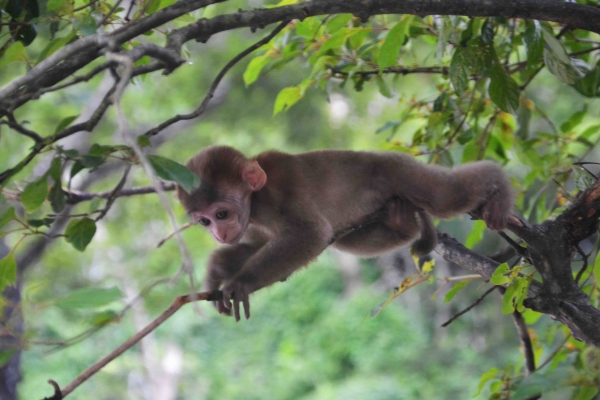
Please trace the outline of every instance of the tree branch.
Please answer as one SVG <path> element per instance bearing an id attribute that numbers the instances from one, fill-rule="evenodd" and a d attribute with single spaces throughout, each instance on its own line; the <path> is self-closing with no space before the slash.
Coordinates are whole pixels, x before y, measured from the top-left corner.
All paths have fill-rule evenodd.
<path id="1" fill-rule="evenodd" d="M 156 127 L 149 130 L 143 135 L 150 137 L 156 135 L 164 129 L 173 124 L 182 120 L 187 120 L 195 118 L 201 115 L 205 111 L 217 88 L 222 79 L 229 70 L 242 59 L 271 40 L 274 37 L 286 26 L 288 22 L 284 21 L 275 28 L 270 34 L 244 50 L 228 62 L 220 71 L 213 81 L 207 93 L 199 106 L 192 112 L 188 114 L 179 114 L 165 121 Z"/>
<path id="2" fill-rule="evenodd" d="M 455 15 L 487 17 L 498 16 L 509 18 L 521 18 L 551 21 L 568 25 L 574 29 L 584 29 L 600 34 L 600 12 L 598 8 L 577 3 L 539 0 L 507 0 L 499 2 L 483 2 L 476 0 L 455 0 L 451 2 L 443 2 L 431 0 L 408 0 L 400 2 L 393 0 L 320 0 L 267 9 L 252 10 L 217 16 L 211 19 L 201 19 L 185 27 L 174 30 L 168 35 L 166 47 L 178 53 L 182 44 L 190 40 L 205 41 L 216 33 L 244 27 L 261 28 L 273 23 L 321 15 L 344 13 L 350 13 L 364 17 L 380 14 Z M 110 42 L 118 46 L 189 12 L 224 0 L 182 0 L 140 20 L 129 23 L 105 36 L 105 40 L 95 34 L 78 40 L 66 46 L 37 65 L 25 75 L 12 81 L 0 90 L 0 102 L 4 103 L 6 109 L 18 107 L 24 103 L 24 99 L 20 97 L 32 91 L 54 85 L 99 57 L 102 49 Z M 9 100 L 9 96 L 21 88 L 21 92 Z"/>
<path id="3" fill-rule="evenodd" d="M 60 396 L 52 399 L 58 400 L 63 399 L 84 382 L 117 357 L 136 344 L 147 335 L 163 323 L 180 309 L 184 305 L 194 301 L 214 301 L 219 300 L 223 297 L 221 292 L 202 292 L 177 297 L 168 308 L 149 324 L 106 356 L 101 359 L 83 372 L 63 389 L 59 391 Z"/>
<path id="4" fill-rule="evenodd" d="M 84 201 L 88 201 L 97 198 L 106 199 L 111 197 L 113 190 L 109 190 L 100 192 L 86 192 L 75 190 L 67 190 L 63 189 L 67 197 L 68 204 L 76 204 Z M 156 193 L 154 187 L 150 186 L 142 186 L 120 190 L 114 197 L 126 197 L 145 194 Z M 174 191 L 176 186 L 175 183 L 161 181 L 160 183 L 163 191 Z"/>

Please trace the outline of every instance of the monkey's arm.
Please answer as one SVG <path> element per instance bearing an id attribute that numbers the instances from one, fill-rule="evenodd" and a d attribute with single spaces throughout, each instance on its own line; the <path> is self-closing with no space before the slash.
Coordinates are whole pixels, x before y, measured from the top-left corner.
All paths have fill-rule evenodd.
<path id="1" fill-rule="evenodd" d="M 333 233 L 330 227 L 326 224 L 315 222 L 295 222 L 286 226 L 278 235 L 268 242 L 255 253 L 248 258 L 242 269 L 237 272 L 232 278 L 226 281 L 222 289 L 223 295 L 223 305 L 231 310 L 231 301 L 233 301 L 233 308 L 236 321 L 240 320 L 240 302 L 244 305 L 246 319 L 250 317 L 250 307 L 248 297 L 250 293 L 284 279 L 301 267 L 306 265 L 315 258 L 328 246 L 328 242 Z"/>

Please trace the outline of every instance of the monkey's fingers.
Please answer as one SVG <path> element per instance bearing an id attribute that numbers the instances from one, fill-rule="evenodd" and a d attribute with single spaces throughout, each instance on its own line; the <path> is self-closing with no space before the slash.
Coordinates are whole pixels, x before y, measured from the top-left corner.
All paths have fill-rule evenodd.
<path id="1" fill-rule="evenodd" d="M 236 322 L 239 322 L 240 318 L 240 312 L 239 307 L 240 309 L 241 294 L 239 290 L 238 290 L 233 293 L 234 297 L 233 305 L 234 309 L 234 314 Z"/>
<path id="2" fill-rule="evenodd" d="M 229 310 L 230 313 L 232 306 L 231 302 L 232 298 L 232 290 L 229 288 L 223 288 L 222 292 L 223 296 L 222 303 L 225 309 Z"/>
<path id="3" fill-rule="evenodd" d="M 245 314 L 246 319 L 249 319 L 250 317 L 250 305 L 248 296 L 247 294 L 243 300 L 243 302 Z"/>
<path id="4" fill-rule="evenodd" d="M 217 310 L 220 314 L 224 314 L 228 316 L 231 316 L 231 310 L 226 308 L 221 300 L 218 301 L 212 303 L 214 304 L 214 305 Z"/>
<path id="5" fill-rule="evenodd" d="M 234 312 L 236 321 L 240 321 L 240 303 L 242 303 L 244 310 L 244 314 L 247 320 L 250 316 L 250 307 L 248 294 L 247 290 L 240 287 L 234 293 Z"/>

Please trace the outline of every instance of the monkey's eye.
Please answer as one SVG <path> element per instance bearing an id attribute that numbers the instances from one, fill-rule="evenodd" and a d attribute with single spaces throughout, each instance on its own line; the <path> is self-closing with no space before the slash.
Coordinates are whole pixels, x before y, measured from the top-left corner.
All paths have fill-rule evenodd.
<path id="1" fill-rule="evenodd" d="M 221 220 L 227 218 L 228 214 L 228 212 L 226 211 L 220 211 L 216 213 L 216 215 L 217 219 Z"/>
<path id="2" fill-rule="evenodd" d="M 205 226 L 209 226 L 211 221 L 207 218 L 201 218 L 197 221 L 202 225 Z"/>

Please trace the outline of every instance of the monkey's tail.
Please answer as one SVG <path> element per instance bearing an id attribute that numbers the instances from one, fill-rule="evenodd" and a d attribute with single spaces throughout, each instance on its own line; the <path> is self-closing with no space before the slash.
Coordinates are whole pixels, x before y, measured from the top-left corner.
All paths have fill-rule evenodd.
<path id="1" fill-rule="evenodd" d="M 430 216 L 423 210 L 419 209 L 417 212 L 421 229 L 420 234 L 420 238 L 413 243 L 411 247 L 412 252 L 416 255 L 420 257 L 430 253 L 435 247 L 437 243 L 437 232 Z"/>

